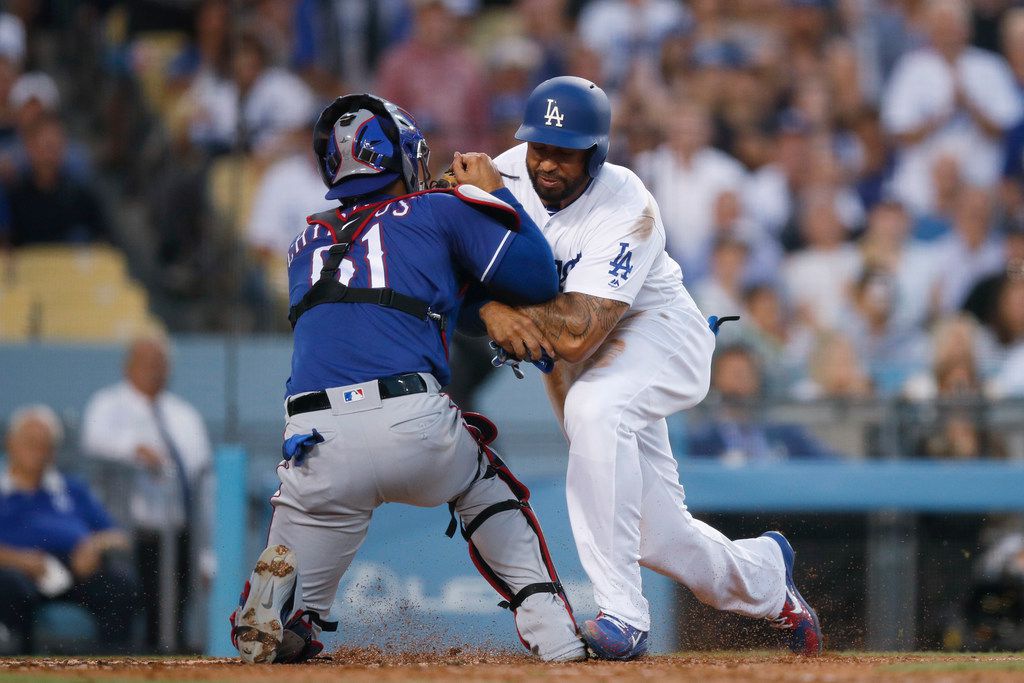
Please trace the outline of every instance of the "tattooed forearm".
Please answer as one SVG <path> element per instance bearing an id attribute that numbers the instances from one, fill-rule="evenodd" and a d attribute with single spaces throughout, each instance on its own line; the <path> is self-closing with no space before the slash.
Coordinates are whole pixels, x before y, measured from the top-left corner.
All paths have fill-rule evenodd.
<path id="1" fill-rule="evenodd" d="M 518 309 L 532 319 L 561 357 L 575 361 L 587 356 L 591 350 L 601 343 L 629 307 L 626 303 L 576 292 L 559 295 L 552 300 L 543 304 L 522 307 Z"/>

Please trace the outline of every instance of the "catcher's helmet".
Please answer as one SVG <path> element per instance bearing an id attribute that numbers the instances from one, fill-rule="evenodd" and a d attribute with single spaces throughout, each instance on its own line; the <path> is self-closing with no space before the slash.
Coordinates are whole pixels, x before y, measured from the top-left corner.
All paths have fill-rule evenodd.
<path id="1" fill-rule="evenodd" d="M 350 94 L 337 99 L 322 112 L 314 127 L 313 146 L 322 180 L 328 188 L 326 199 L 345 199 L 360 196 L 383 189 L 398 179 L 402 179 L 409 193 L 424 189 L 429 179 L 428 163 L 429 151 L 426 141 L 411 115 L 388 100 L 369 94 Z"/>
<path id="2" fill-rule="evenodd" d="M 514 136 L 520 140 L 573 149 L 591 149 L 587 170 L 590 177 L 595 177 L 606 159 L 608 151 L 611 114 L 609 100 L 603 90 L 595 84 L 582 78 L 571 76 L 560 76 L 546 81 L 537 86 L 527 100 L 523 122 Z"/>

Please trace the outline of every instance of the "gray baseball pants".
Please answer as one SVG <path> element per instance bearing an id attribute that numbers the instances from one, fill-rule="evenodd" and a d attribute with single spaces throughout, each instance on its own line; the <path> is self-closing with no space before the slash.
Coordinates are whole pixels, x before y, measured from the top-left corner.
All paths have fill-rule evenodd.
<path id="1" fill-rule="evenodd" d="M 460 410 L 442 393 L 434 376 L 422 373 L 428 392 L 382 399 L 376 381 L 327 390 L 332 408 L 288 416 L 284 438 L 317 430 L 326 440 L 313 448 L 300 465 L 284 461 L 277 467 L 282 486 L 272 500 L 274 508 L 268 544 L 285 544 L 297 557 L 301 599 L 305 607 L 328 617 L 341 578 L 364 539 L 373 511 L 385 501 L 432 508 L 450 501 L 467 529 L 484 510 L 516 498 L 511 485 L 489 465 L 488 453 L 466 427 Z M 470 549 L 485 566 L 478 568 L 507 601 L 529 585 L 553 582 L 551 565 L 531 511 L 514 508 L 488 512 L 472 533 Z M 562 594 L 538 592 L 528 595 L 513 613 L 520 640 L 535 654 L 545 660 L 573 659 L 584 653 L 568 603 Z"/>

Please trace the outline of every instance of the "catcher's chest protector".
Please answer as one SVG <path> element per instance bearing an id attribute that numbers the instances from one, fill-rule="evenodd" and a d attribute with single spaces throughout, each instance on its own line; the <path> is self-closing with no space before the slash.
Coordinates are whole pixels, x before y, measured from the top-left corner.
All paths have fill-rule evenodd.
<path id="1" fill-rule="evenodd" d="M 358 209 L 345 216 L 337 209 L 321 212 L 307 217 L 307 224 L 321 224 L 330 234 L 335 244 L 330 248 L 319 278 L 296 305 L 290 307 L 289 320 L 293 329 L 301 316 L 315 306 L 326 303 L 369 303 L 398 310 L 423 320 L 430 319 L 438 323 L 443 331 L 448 323 L 444 316 L 432 311 L 427 303 L 417 298 L 402 294 L 389 287 L 381 288 L 347 287 L 336 279 L 339 267 L 354 241 L 358 238 L 376 213 L 400 197 L 389 201 L 370 205 Z"/>

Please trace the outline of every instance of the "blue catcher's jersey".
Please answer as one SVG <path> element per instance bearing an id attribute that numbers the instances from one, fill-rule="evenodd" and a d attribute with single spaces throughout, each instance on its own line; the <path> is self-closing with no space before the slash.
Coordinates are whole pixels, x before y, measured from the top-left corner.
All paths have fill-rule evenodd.
<path id="1" fill-rule="evenodd" d="M 453 327 L 458 314 L 464 284 L 474 280 L 488 282 L 516 235 L 451 194 L 434 192 L 401 197 L 387 204 L 376 212 L 351 246 L 337 273 L 340 281 L 351 287 L 389 288 L 427 303 L 434 312 L 445 314 Z M 295 327 L 291 374 L 287 384 L 287 395 L 351 384 L 408 372 L 431 372 L 443 386 L 450 381 L 446 342 L 436 321 L 418 319 L 410 314 L 373 304 L 331 303 L 314 306 L 300 317 Z M 308 225 L 287 251 L 291 306 L 297 304 L 318 278 L 333 237 L 321 224 Z M 383 195 L 367 199 L 361 206 L 390 199 Z"/>

